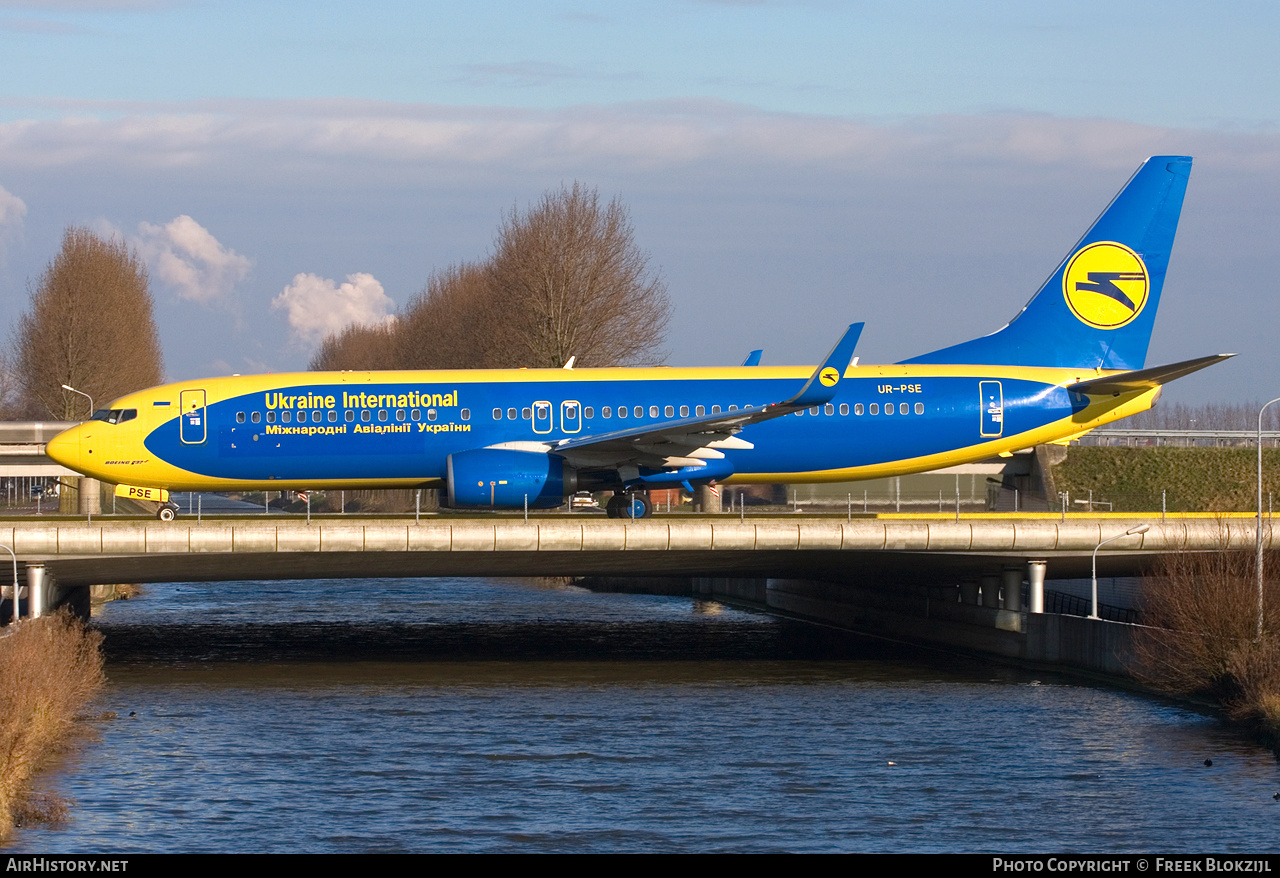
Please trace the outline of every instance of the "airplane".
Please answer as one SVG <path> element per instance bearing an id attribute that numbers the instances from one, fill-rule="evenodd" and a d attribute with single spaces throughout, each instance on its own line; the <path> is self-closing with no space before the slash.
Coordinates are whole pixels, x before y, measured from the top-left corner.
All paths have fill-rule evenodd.
<path id="1" fill-rule="evenodd" d="M 1022 310 L 995 333 L 889 365 L 862 365 L 852 356 L 864 324 L 851 324 L 818 367 L 763 367 L 755 350 L 742 366 L 726 368 L 590 368 L 411 371 L 312 373 L 224 377 L 174 383 L 126 395 L 48 442 L 47 455 L 69 468 L 118 486 L 118 494 L 161 499 L 160 519 L 175 517 L 166 491 L 443 488 L 450 508 L 469 509 L 555 508 L 578 491 L 614 491 L 606 509 L 611 518 L 650 516 L 649 488 L 713 484 L 849 481 L 928 471 L 1070 439 L 1154 405 L 1165 383 L 1231 357 L 1223 354 L 1147 368 L 1145 360 L 1192 161 L 1188 156 L 1154 156 L 1145 161 Z"/>

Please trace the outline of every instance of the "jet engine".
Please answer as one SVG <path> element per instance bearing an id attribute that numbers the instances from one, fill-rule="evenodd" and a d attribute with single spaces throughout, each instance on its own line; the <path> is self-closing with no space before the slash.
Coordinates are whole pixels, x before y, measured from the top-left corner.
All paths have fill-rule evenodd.
<path id="1" fill-rule="evenodd" d="M 528 508 L 554 508 L 563 504 L 564 497 L 578 490 L 577 472 L 559 456 L 542 452 L 492 448 L 485 448 L 450 454 L 447 460 L 447 478 L 448 502 L 451 507 L 522 508 L 527 500 Z"/>

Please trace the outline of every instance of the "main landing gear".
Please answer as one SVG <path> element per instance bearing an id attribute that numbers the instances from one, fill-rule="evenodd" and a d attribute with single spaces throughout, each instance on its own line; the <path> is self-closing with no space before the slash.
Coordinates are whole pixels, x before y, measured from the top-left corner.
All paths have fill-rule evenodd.
<path id="1" fill-rule="evenodd" d="M 646 493 L 616 493 L 607 501 L 606 512 L 608 518 L 642 519 L 649 517 L 652 513 L 652 504 Z"/>

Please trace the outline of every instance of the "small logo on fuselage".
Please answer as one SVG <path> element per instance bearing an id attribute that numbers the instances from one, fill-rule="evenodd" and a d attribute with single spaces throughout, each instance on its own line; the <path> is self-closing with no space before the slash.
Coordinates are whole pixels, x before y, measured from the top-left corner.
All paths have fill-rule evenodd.
<path id="1" fill-rule="evenodd" d="M 1073 314 L 1084 323 L 1097 329 L 1116 329 L 1129 323 L 1141 313 L 1149 295 L 1149 279 L 1145 264 L 1137 253 L 1122 244 L 1114 242 L 1096 242 L 1077 251 L 1069 261 L 1063 275 L 1064 297 Z"/>

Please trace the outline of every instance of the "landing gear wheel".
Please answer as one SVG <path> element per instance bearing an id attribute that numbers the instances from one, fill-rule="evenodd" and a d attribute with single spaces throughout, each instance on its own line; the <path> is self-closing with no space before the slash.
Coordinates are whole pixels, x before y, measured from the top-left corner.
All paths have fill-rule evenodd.
<path id="1" fill-rule="evenodd" d="M 615 493 L 609 499 L 606 504 L 606 514 L 608 518 L 619 518 L 623 517 L 622 511 L 627 502 L 627 495 L 620 493 Z"/>
<path id="2" fill-rule="evenodd" d="M 606 504 L 606 516 L 612 518 L 641 519 L 649 517 L 652 512 L 652 505 L 646 494 L 638 492 L 634 493 L 615 493 Z"/>
<path id="3" fill-rule="evenodd" d="M 652 504 L 647 495 L 640 493 L 628 494 L 622 510 L 622 517 L 635 520 L 649 517 L 652 512 Z"/>
<path id="4" fill-rule="evenodd" d="M 169 504 L 166 504 L 161 506 L 157 512 L 157 518 L 161 521 L 172 521 L 176 518 L 177 507 Z"/>

